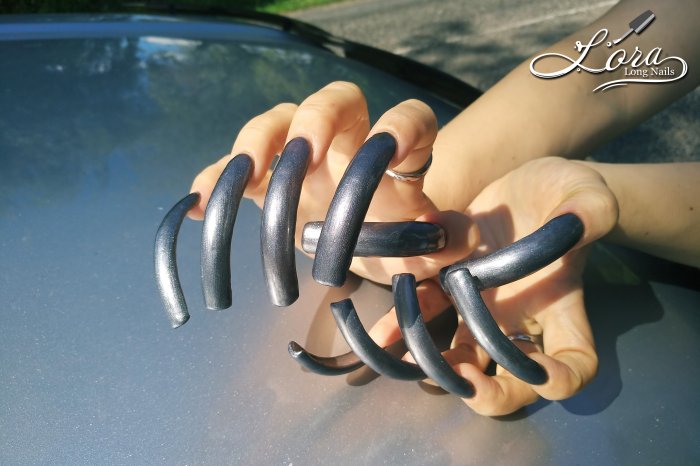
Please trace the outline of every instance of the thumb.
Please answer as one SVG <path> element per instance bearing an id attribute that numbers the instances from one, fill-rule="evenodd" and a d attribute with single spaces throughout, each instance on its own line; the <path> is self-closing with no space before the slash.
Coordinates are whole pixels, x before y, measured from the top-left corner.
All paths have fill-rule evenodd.
<path id="1" fill-rule="evenodd" d="M 567 213 L 572 213 L 578 216 L 584 225 L 584 233 L 574 249 L 580 248 L 604 236 L 611 231 L 618 221 L 619 209 L 617 200 L 605 183 L 604 179 L 598 173 L 591 169 L 596 175 L 583 180 L 579 179 L 564 189 L 561 202 L 551 211 L 546 221 Z"/>

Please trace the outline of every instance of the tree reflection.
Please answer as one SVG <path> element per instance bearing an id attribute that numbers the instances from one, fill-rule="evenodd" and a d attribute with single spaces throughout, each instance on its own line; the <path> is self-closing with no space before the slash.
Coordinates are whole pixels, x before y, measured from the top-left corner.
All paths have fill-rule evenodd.
<path id="1" fill-rule="evenodd" d="M 175 185 L 175 192 L 185 192 L 190 180 L 201 167 L 228 151 L 240 127 L 253 116 L 282 101 L 299 102 L 310 93 L 331 81 L 340 79 L 354 81 L 368 93 L 371 112 L 375 115 L 401 100 L 413 96 L 400 86 L 387 86 L 388 78 L 372 70 L 360 68 L 332 55 L 306 45 L 226 41 L 199 41 L 149 37 L 130 38 L 9 42 L 0 43 L 0 67 L 3 71 L 0 99 L 0 164 L 4 177 L 0 190 L 0 214 L 12 208 L 68 201 L 78 195 L 93 195 L 100 190 L 120 190 L 127 179 L 139 186 L 129 186 L 143 197 L 153 190 L 163 193 L 163 186 Z M 120 163 L 110 163 L 116 156 Z"/>

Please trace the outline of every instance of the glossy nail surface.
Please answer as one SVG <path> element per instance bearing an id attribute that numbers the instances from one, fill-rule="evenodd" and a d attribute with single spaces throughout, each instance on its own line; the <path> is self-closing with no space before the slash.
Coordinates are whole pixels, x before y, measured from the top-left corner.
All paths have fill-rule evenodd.
<path id="1" fill-rule="evenodd" d="M 261 230 L 261 249 L 264 277 L 271 302 L 277 306 L 288 306 L 298 299 L 299 293 L 295 257 L 295 235 L 297 211 L 303 182 L 310 161 L 310 146 L 304 138 L 295 138 L 287 144 L 275 168 L 269 183 L 264 203 Z"/>
<path id="2" fill-rule="evenodd" d="M 442 284 L 445 289 L 445 278 L 447 274 L 453 271 L 466 268 L 475 279 L 479 289 L 486 289 L 500 286 L 520 279 L 533 273 L 560 258 L 577 243 L 583 234 L 583 224 L 577 216 L 571 213 L 562 215 L 551 220 L 538 230 L 506 247 L 483 257 L 458 263 L 443 269 L 440 274 Z"/>
<path id="3" fill-rule="evenodd" d="M 397 358 L 376 344 L 365 330 L 350 299 L 346 299 L 339 302 L 331 304 L 332 313 L 343 336 L 357 357 L 377 373 L 393 378 L 403 380 L 421 380 L 427 377 L 418 365 Z"/>
<path id="4" fill-rule="evenodd" d="M 288 351 L 291 357 L 308 370 L 317 374 L 330 376 L 347 374 L 365 365 L 352 351 L 341 355 L 328 357 L 318 356 L 309 352 L 296 342 L 293 341 L 288 344 Z"/>
<path id="5" fill-rule="evenodd" d="M 406 221 L 408 222 L 366 222 L 362 223 L 356 246 L 353 253 L 353 257 L 406 257 L 423 255 L 439 251 L 445 247 L 445 231 L 440 225 L 424 222 Z M 318 242 L 324 222 L 309 222 L 303 227 L 302 246 L 304 251 L 310 254 L 315 254 Z"/>
<path id="6" fill-rule="evenodd" d="M 427 330 L 421 314 L 416 292 L 416 286 L 415 277 L 411 274 L 398 274 L 393 276 L 393 287 L 397 316 L 400 329 L 409 350 L 416 362 L 428 377 L 432 379 L 445 390 L 463 398 L 471 398 L 474 394 L 474 389 L 471 383 L 458 375 L 440 353 Z"/>
<path id="7" fill-rule="evenodd" d="M 162 221 L 156 233 L 154 251 L 155 273 L 158 290 L 166 312 L 173 328 L 177 328 L 187 322 L 189 315 L 186 303 L 179 279 L 176 260 L 176 249 L 179 230 L 187 212 L 195 206 L 200 198 L 199 193 L 191 193 L 178 202 L 166 215 Z"/>
<path id="8" fill-rule="evenodd" d="M 536 385 L 545 383 L 548 377 L 544 368 L 525 354 L 502 333 L 483 300 L 476 282 L 467 269 L 459 269 L 449 273 L 446 278 L 447 287 L 451 293 L 458 311 L 478 342 L 495 362 L 520 379 L 528 383 Z"/>
<path id="9" fill-rule="evenodd" d="M 363 221 L 367 212 L 370 202 L 389 163 L 396 149 L 396 140 L 389 133 L 377 133 L 365 142 L 348 166 L 340 182 L 332 200 L 318 242 L 313 267 L 313 278 L 319 283 L 329 286 L 340 287 L 345 282 Z"/>
<path id="10" fill-rule="evenodd" d="M 247 154 L 241 154 L 234 157 L 226 166 L 215 186 L 206 208 L 202 233 L 201 265 L 202 285 L 205 304 L 208 309 L 221 310 L 230 307 L 232 303 L 231 282 L 231 242 L 233 229 L 240 201 L 253 168 L 253 161 Z"/>

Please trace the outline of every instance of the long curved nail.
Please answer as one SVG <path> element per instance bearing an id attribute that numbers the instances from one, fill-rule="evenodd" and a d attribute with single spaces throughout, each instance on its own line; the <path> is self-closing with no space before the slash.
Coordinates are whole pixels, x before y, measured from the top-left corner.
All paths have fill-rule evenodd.
<path id="1" fill-rule="evenodd" d="M 352 352 L 345 353 L 337 356 L 325 357 L 315 355 L 309 352 L 296 342 L 293 341 L 288 344 L 288 351 L 292 358 L 296 360 L 301 365 L 310 371 L 322 375 L 326 375 L 330 376 L 347 374 L 364 366 L 364 363 Z"/>
<path id="2" fill-rule="evenodd" d="M 179 230 L 187 212 L 195 206 L 200 198 L 199 193 L 190 193 L 176 204 L 164 217 L 156 233 L 154 250 L 155 275 L 160 296 L 173 328 L 177 328 L 187 322 L 190 317 L 179 279 L 176 258 L 176 249 Z"/>
<path id="3" fill-rule="evenodd" d="M 275 306 L 288 306 L 298 299 L 299 293 L 295 259 L 295 235 L 297 212 L 302 186 L 310 158 L 310 146 L 306 140 L 300 137 L 292 140 L 287 144 L 278 161 L 269 183 L 263 207 L 261 234 L 261 248 L 264 274 L 269 296 Z"/>
<path id="4" fill-rule="evenodd" d="M 407 257 L 423 255 L 439 251 L 445 247 L 445 230 L 439 225 L 426 222 L 406 221 L 408 222 L 366 222 L 362 223 L 356 246 L 353 253 L 353 257 Z M 309 222 L 304 226 L 302 240 L 302 247 L 305 252 L 311 254 L 315 253 L 324 222 Z"/>
<path id="5" fill-rule="evenodd" d="M 496 363 L 500 365 L 512 374 L 527 383 L 537 385 L 544 384 L 548 378 L 547 374 L 543 367 L 524 353 L 503 334 L 488 309 L 482 298 L 476 281 L 470 274 L 469 270 L 463 268 L 448 273 L 446 280 L 447 287 L 453 296 L 458 311 L 478 342 Z"/>
<path id="6" fill-rule="evenodd" d="M 344 284 L 350 266 L 362 223 L 366 215 L 371 200 L 388 165 L 396 150 L 397 142 L 389 133 L 379 133 L 374 135 L 364 143 L 348 166 L 340 182 L 332 200 L 319 238 L 313 265 L 312 275 L 317 282 L 325 285 L 338 287 Z"/>
<path id="7" fill-rule="evenodd" d="M 445 277 L 453 271 L 466 268 L 475 279 L 480 290 L 501 286 L 520 279 L 537 271 L 561 257 L 577 243 L 583 234 L 584 228 L 583 223 L 576 215 L 569 213 L 556 217 L 548 222 L 538 230 L 506 247 L 483 257 L 454 264 L 441 270 L 440 277 L 443 288 L 445 288 Z"/>
<path id="8" fill-rule="evenodd" d="M 398 323 L 408 348 L 413 357 L 424 373 L 447 391 L 463 398 L 470 398 L 476 394 L 471 383 L 458 375 L 440 353 L 427 330 L 421 314 L 416 292 L 416 286 L 415 277 L 411 274 L 398 274 L 393 277 L 393 287 Z"/>
<path id="9" fill-rule="evenodd" d="M 345 299 L 339 302 L 331 304 L 331 309 L 337 325 L 346 341 L 353 351 L 363 362 L 377 373 L 393 378 L 403 380 L 421 380 L 426 378 L 425 373 L 416 365 L 397 358 L 376 344 L 365 330 L 350 299 Z"/>
<path id="10" fill-rule="evenodd" d="M 230 307 L 232 303 L 231 284 L 231 269 L 230 262 L 232 233 L 240 201 L 253 168 L 253 160 L 246 154 L 239 154 L 230 161 L 225 168 L 215 186 L 207 206 L 204 219 L 202 237 L 201 262 L 202 284 L 205 304 L 208 309 L 221 310 Z"/>

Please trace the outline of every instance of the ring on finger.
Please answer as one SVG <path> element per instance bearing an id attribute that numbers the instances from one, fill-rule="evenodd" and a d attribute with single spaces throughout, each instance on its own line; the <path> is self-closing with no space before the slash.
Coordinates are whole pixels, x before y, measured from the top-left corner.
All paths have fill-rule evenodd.
<path id="1" fill-rule="evenodd" d="M 423 178 L 426 174 L 432 163 L 432 152 L 423 166 L 417 170 L 413 172 L 400 172 L 390 169 L 388 169 L 384 172 L 391 177 L 399 181 L 415 182 Z"/>
<path id="2" fill-rule="evenodd" d="M 543 341 L 541 335 L 532 335 L 524 333 L 514 333 L 506 336 L 511 341 L 521 342 L 525 342 L 530 343 L 534 345 L 541 351 L 543 351 Z"/>

